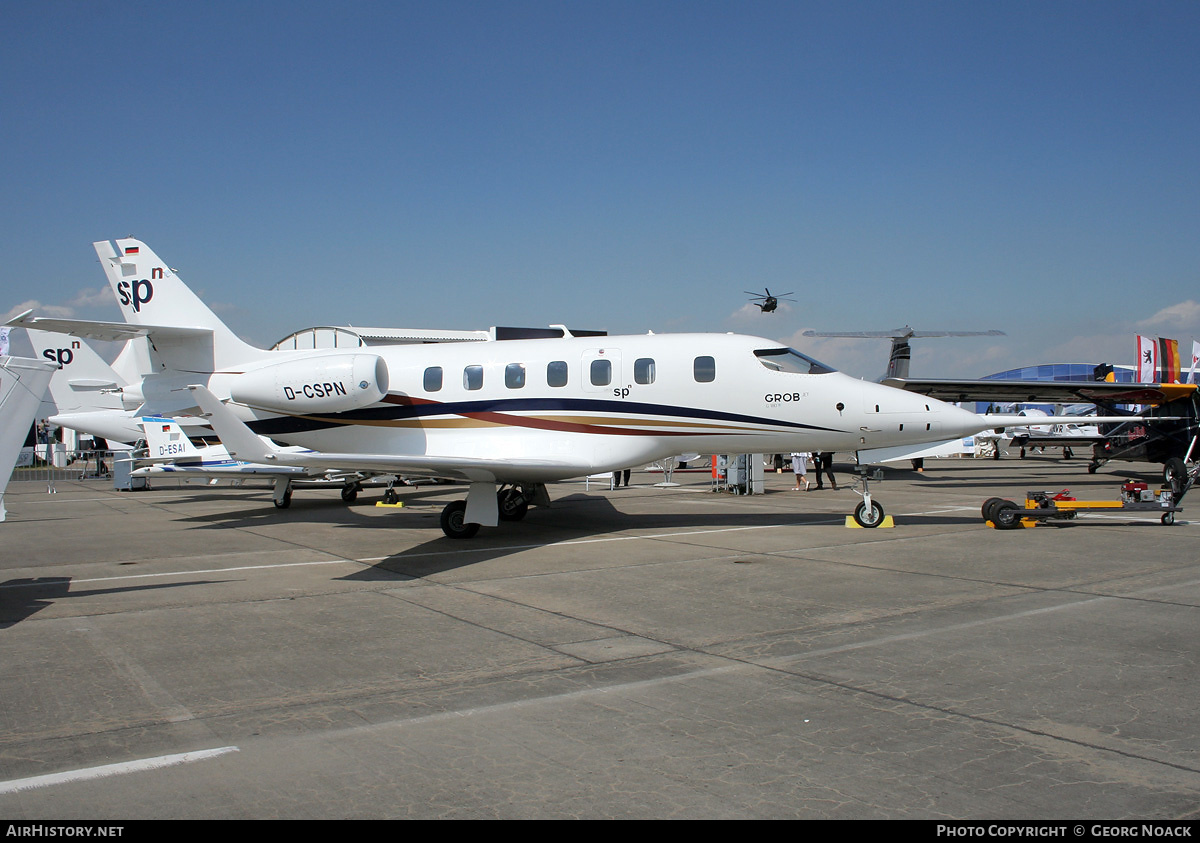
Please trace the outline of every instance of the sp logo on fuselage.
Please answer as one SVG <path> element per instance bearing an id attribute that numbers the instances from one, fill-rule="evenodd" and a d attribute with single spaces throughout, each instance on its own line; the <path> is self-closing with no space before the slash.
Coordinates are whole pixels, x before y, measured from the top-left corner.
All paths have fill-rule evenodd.
<path id="1" fill-rule="evenodd" d="M 142 306 L 152 300 L 154 291 L 151 281 L 146 279 L 140 279 L 131 281 L 122 281 L 117 284 L 117 295 L 122 305 L 131 306 L 135 312 L 140 312 Z"/>

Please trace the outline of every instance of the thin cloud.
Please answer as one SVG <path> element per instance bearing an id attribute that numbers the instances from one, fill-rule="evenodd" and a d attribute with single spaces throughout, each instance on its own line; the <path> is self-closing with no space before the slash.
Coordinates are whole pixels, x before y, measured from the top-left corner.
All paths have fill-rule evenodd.
<path id="1" fill-rule="evenodd" d="M 86 288 L 79 291 L 71 298 L 66 306 L 72 308 L 90 308 L 110 306 L 115 303 L 114 295 L 111 289 L 106 286 L 96 289 Z"/>
<path id="2" fill-rule="evenodd" d="M 765 313 L 754 303 L 748 301 L 729 315 L 728 319 L 735 322 L 744 323 L 760 319 L 765 316 L 770 317 L 778 317 L 788 315 L 794 309 L 786 302 L 779 302 L 776 313 Z"/>
<path id="3" fill-rule="evenodd" d="M 64 318 L 72 318 L 75 314 L 74 309 L 68 306 L 54 305 L 47 305 L 35 300 L 28 300 L 15 306 L 6 312 L 0 320 L 6 322 L 28 310 L 32 310 L 34 316 L 42 316 Z"/>
<path id="4" fill-rule="evenodd" d="M 1149 318 L 1136 323 L 1139 329 L 1185 330 L 1194 331 L 1200 326 L 1200 303 L 1193 300 L 1189 300 L 1163 308 Z"/>

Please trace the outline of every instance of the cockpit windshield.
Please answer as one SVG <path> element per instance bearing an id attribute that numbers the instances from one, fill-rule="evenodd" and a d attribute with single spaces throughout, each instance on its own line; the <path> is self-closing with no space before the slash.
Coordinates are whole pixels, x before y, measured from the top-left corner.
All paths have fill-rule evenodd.
<path id="1" fill-rule="evenodd" d="M 774 371 L 789 373 L 808 374 L 822 374 L 835 372 L 835 369 L 803 354 L 791 348 L 782 347 L 776 348 L 755 350 L 755 354 L 763 366 Z"/>

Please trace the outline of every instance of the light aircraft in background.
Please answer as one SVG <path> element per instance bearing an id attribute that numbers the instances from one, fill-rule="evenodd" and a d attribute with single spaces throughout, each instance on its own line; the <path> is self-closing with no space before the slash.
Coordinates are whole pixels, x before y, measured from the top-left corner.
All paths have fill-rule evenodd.
<path id="1" fill-rule="evenodd" d="M 203 409 L 233 458 L 266 464 L 450 478 L 469 482 L 468 496 L 445 507 L 440 521 L 447 537 L 467 538 L 483 526 L 522 518 L 531 504 L 548 504 L 547 483 L 646 464 L 680 453 L 786 453 L 792 451 L 853 451 L 947 440 L 1026 419 L 979 416 L 944 402 L 846 376 L 797 351 L 767 339 L 729 334 L 663 334 L 576 337 L 564 329 L 561 337 L 360 349 L 262 350 L 249 345 L 232 333 L 143 242 L 129 238 L 94 244 L 127 321 L 126 325 L 24 317 L 15 324 L 111 338 L 145 336 L 150 340 L 152 371 L 141 380 L 142 413 L 166 416 Z M 878 526 L 884 509 L 866 493 L 854 516 L 865 526 Z M 266 444 L 261 436 L 314 451 L 295 453 Z"/>
<path id="2" fill-rule="evenodd" d="M 1174 486 L 1183 482 L 1190 462 L 1195 458 L 1200 427 L 1200 395 L 1195 384 L 1133 383 L 1102 379 L 1087 381 L 969 380 L 896 378 L 883 383 L 915 393 L 954 402 L 986 402 L 1004 404 L 1094 404 L 1098 411 L 1112 414 L 1085 417 L 1087 425 L 1098 425 L 1098 433 L 1094 436 L 1083 430 L 1075 438 L 1079 444 L 1093 444 L 1093 454 L 1087 470 L 1092 473 L 1110 459 L 1163 463 L 1164 480 Z M 1136 414 L 1122 409 L 1131 405 L 1142 407 Z M 1098 375 L 1112 367 L 1100 366 Z"/>
<path id="3" fill-rule="evenodd" d="M 145 434 L 146 455 L 131 474 L 135 477 L 160 477 L 244 480 L 249 479 L 265 479 L 274 482 L 274 503 L 277 508 L 287 508 L 290 504 L 294 487 L 306 485 L 320 487 L 341 485 L 341 499 L 350 503 L 356 499 L 362 483 L 378 473 L 324 469 L 312 470 L 297 466 L 252 463 L 232 458 L 224 444 L 197 447 L 173 419 L 155 417 L 143 417 L 138 421 Z M 285 453 L 305 451 L 297 447 L 280 449 Z"/>

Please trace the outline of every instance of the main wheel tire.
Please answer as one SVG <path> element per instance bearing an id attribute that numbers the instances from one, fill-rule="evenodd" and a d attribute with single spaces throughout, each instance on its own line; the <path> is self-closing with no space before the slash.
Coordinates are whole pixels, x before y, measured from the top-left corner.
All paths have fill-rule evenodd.
<path id="1" fill-rule="evenodd" d="M 513 488 L 497 492 L 499 515 L 501 521 L 519 521 L 524 518 L 528 511 L 529 501 L 520 490 Z"/>
<path id="2" fill-rule="evenodd" d="M 399 502 L 399 498 L 394 489 L 389 487 L 383 495 L 384 503 L 393 504 Z"/>
<path id="3" fill-rule="evenodd" d="M 986 499 L 981 508 L 981 513 L 984 520 L 994 522 L 994 509 L 998 504 L 1002 503 L 1004 499 L 997 497 Z"/>
<path id="4" fill-rule="evenodd" d="M 870 507 L 863 500 L 856 508 L 853 514 L 854 521 L 861 527 L 868 528 L 878 527 L 884 519 L 884 511 L 882 506 L 876 501 L 872 501 Z"/>
<path id="5" fill-rule="evenodd" d="M 1183 487 L 1186 482 L 1188 473 L 1186 465 L 1183 460 L 1177 457 L 1172 457 L 1165 461 L 1163 471 L 1164 481 L 1177 496 L 1183 491 Z"/>
<path id="6" fill-rule="evenodd" d="M 993 516 L 992 521 L 997 529 L 1011 530 L 1020 527 L 1023 518 L 1018 514 L 1021 509 L 1019 505 L 1010 500 L 1005 500 L 993 507 Z"/>
<path id="7" fill-rule="evenodd" d="M 341 491 L 341 496 L 342 500 L 348 503 L 355 501 L 358 495 L 359 489 L 358 485 L 349 485 L 343 487 Z"/>
<path id="8" fill-rule="evenodd" d="M 466 500 L 458 500 L 450 503 L 442 511 L 440 520 L 443 531 L 447 537 L 455 539 L 467 539 L 473 537 L 479 529 L 479 524 L 465 522 Z"/>
<path id="9" fill-rule="evenodd" d="M 273 503 L 276 508 L 283 509 L 290 507 L 292 495 L 290 488 L 282 498 L 282 500 L 273 498 Z"/>

